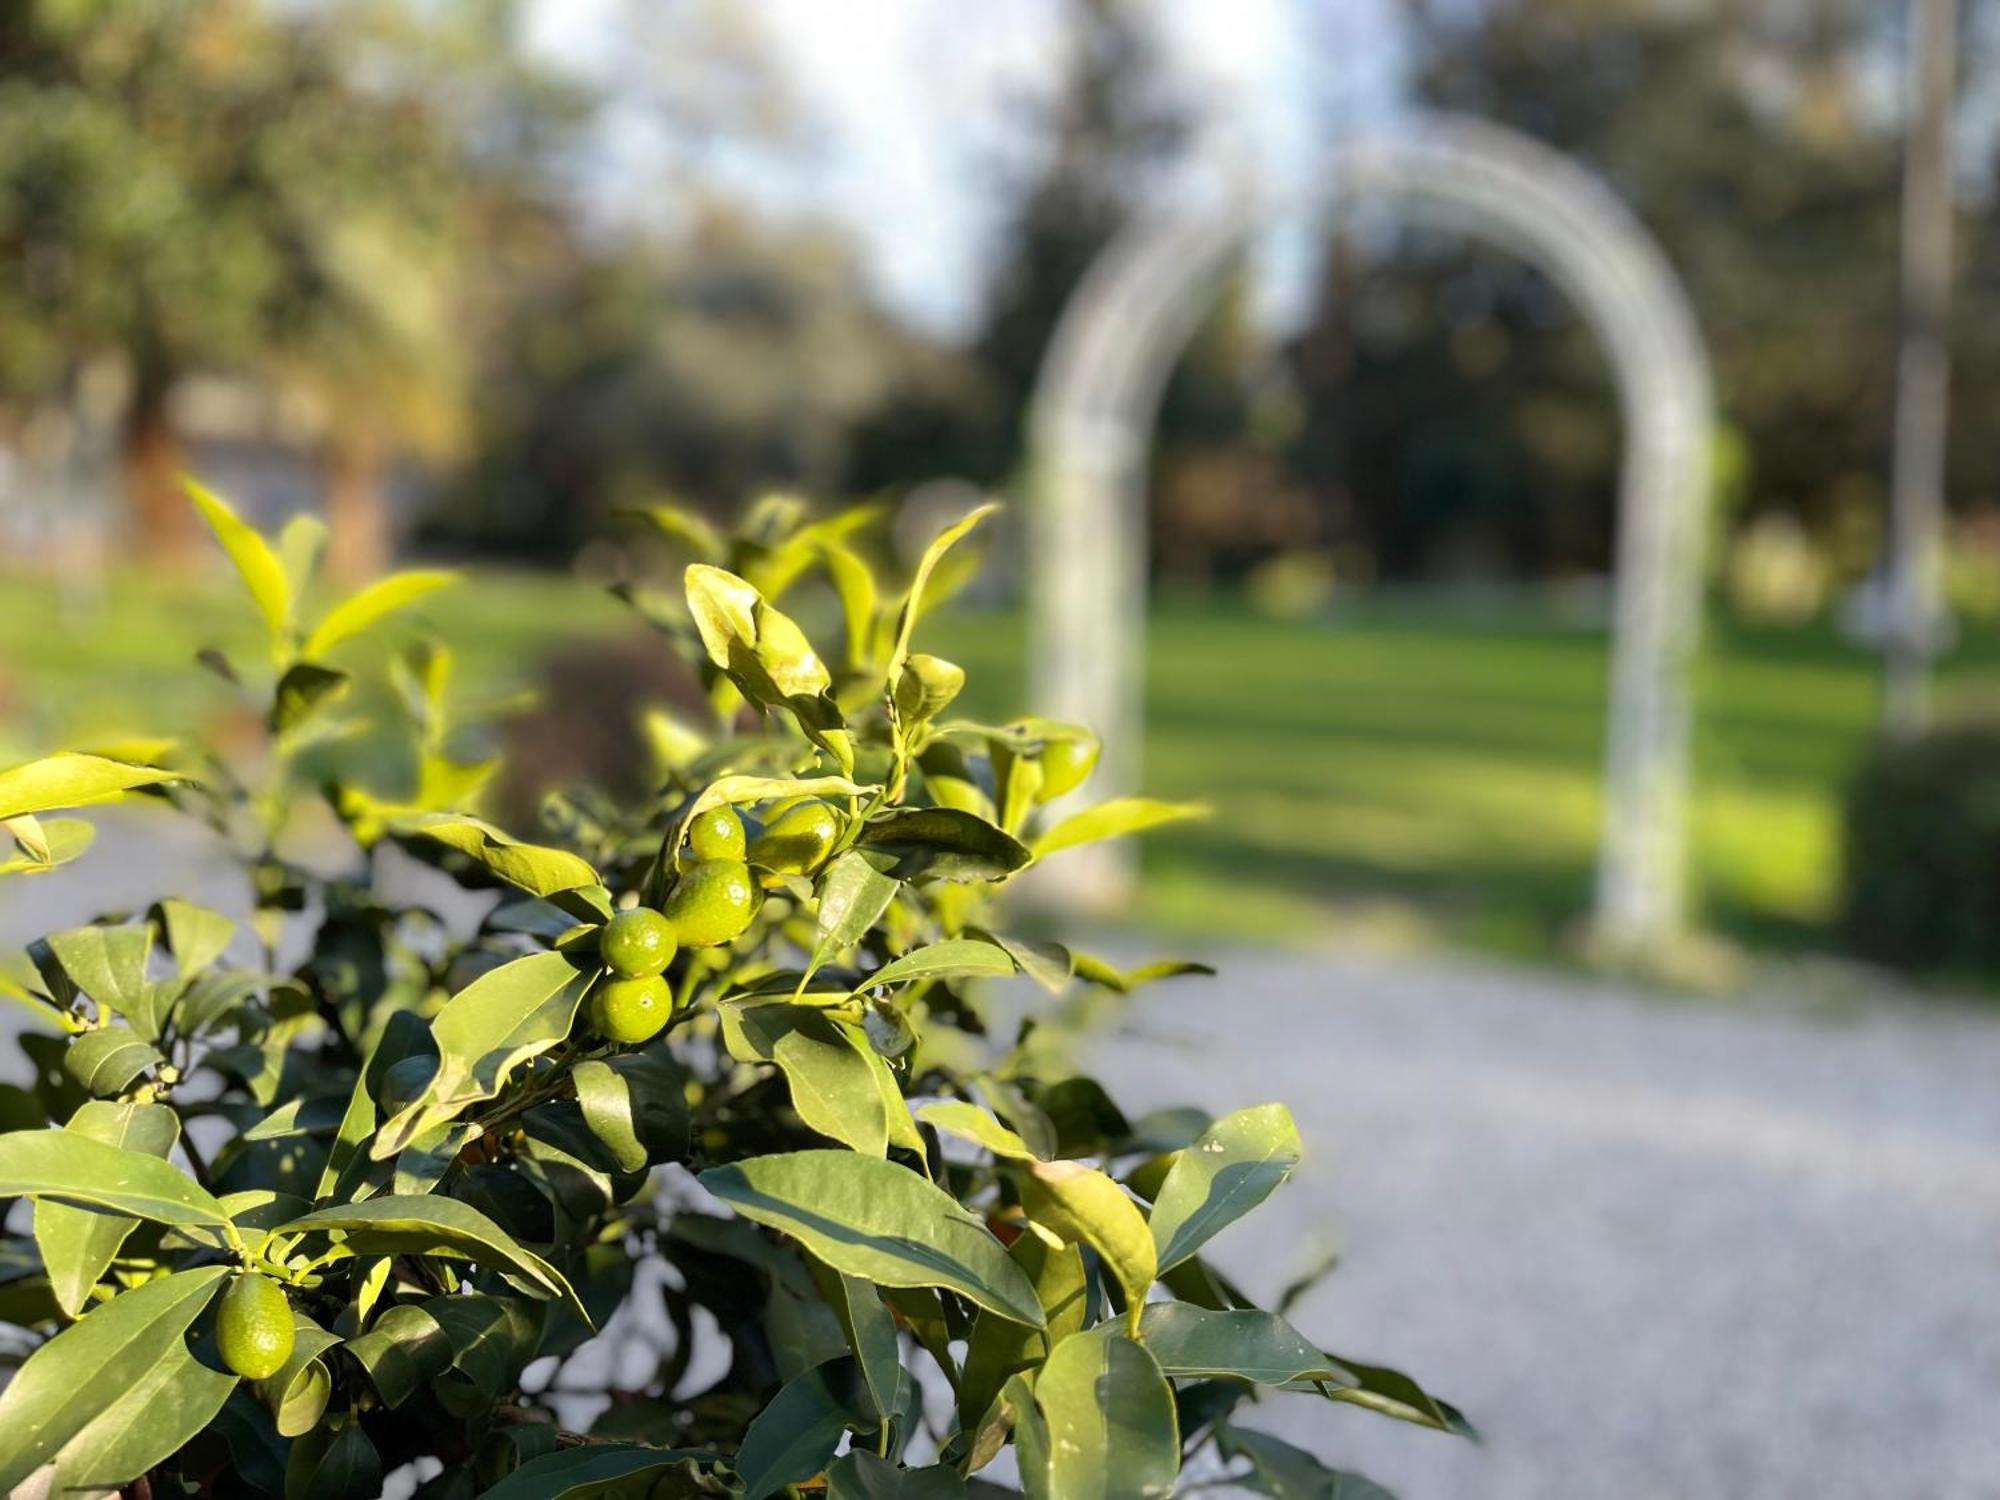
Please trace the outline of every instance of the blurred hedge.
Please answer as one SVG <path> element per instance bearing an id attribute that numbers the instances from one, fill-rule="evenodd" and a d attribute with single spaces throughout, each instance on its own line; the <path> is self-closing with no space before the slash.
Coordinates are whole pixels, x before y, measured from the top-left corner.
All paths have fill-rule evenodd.
<path id="1" fill-rule="evenodd" d="M 1905 745 L 1883 745 L 1855 779 L 1847 797 L 1844 930 L 1855 952 L 1873 959 L 1913 968 L 2000 972 L 2000 722 L 1949 726 Z"/>

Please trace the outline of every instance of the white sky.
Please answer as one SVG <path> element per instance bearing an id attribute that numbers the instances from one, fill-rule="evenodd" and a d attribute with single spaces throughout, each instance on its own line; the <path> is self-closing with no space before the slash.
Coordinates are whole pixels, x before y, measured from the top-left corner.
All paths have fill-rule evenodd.
<path id="1" fill-rule="evenodd" d="M 797 109 L 811 151 L 808 166 L 777 169 L 768 160 L 711 158 L 707 165 L 768 206 L 830 216 L 857 236 L 878 294 L 899 313 L 940 330 L 962 326 L 975 309 L 989 231 L 1003 206 L 992 186 L 995 164 L 1021 159 L 1015 102 L 1043 91 L 1061 74 L 1065 0 L 714 0 L 707 19 L 750 33 Z M 1204 154 L 1280 175 L 1302 169 L 1314 139 L 1345 118 L 1394 107 L 1402 63 L 1392 0 L 1151 0 L 1146 7 L 1169 67 L 1196 108 Z M 529 31 L 533 46 L 551 56 L 622 81 L 635 92 L 660 84 L 615 49 L 632 47 L 623 0 L 540 0 Z M 635 129 L 609 155 L 611 177 L 640 173 L 658 141 Z M 670 51 L 676 26 L 702 14 L 702 0 L 661 7 L 653 0 L 657 41 Z"/>

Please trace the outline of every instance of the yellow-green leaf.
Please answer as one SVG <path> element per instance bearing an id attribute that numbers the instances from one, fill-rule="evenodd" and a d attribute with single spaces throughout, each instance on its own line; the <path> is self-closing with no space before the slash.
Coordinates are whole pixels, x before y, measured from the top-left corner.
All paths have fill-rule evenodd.
<path id="1" fill-rule="evenodd" d="M 176 772 L 74 752 L 60 752 L 0 773 L 0 820 L 10 820 L 26 815 L 111 802 L 127 791 L 183 778 Z"/>
<path id="2" fill-rule="evenodd" d="M 282 560 L 261 534 L 242 520 L 229 504 L 191 478 L 183 478 L 184 487 L 241 576 L 267 626 L 277 654 L 286 655 L 286 636 L 292 624 L 294 604 L 293 590 Z"/>
<path id="3" fill-rule="evenodd" d="M 366 586 L 332 608 L 309 633 L 302 654 L 315 659 L 362 632 L 386 616 L 407 607 L 434 592 L 458 581 L 461 575 L 449 570 L 412 570 L 391 575 Z"/>

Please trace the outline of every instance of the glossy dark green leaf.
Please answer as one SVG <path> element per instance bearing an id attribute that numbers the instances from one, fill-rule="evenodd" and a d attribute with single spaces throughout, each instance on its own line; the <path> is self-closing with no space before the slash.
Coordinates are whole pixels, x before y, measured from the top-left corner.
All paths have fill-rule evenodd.
<path id="1" fill-rule="evenodd" d="M 714 1455 L 702 1452 L 594 1443 L 530 1459 L 493 1487 L 482 1492 L 478 1500 L 596 1500 L 600 1497 L 662 1493 L 676 1496 L 693 1491 L 693 1479 L 716 1460 Z M 687 1485 L 654 1488 L 670 1476 L 686 1477 Z"/>
<path id="2" fill-rule="evenodd" d="M 517 1243 L 489 1218 L 464 1202 L 432 1194 L 409 1196 L 391 1195 L 317 1210 L 280 1227 L 287 1233 L 313 1232 L 331 1234 L 349 1256 L 430 1255 L 467 1260 L 515 1274 L 544 1295 L 561 1300 L 586 1324 L 590 1320 L 564 1277 L 540 1257 Z"/>
<path id="3" fill-rule="evenodd" d="M 1328 1352 L 1324 1357 L 1345 1373 L 1348 1383 L 1336 1387 L 1294 1382 L 1291 1389 L 1317 1389 L 1330 1399 L 1351 1404 L 1400 1420 L 1470 1438 L 1478 1437 L 1472 1425 L 1455 1407 L 1430 1395 L 1415 1380 L 1398 1370 L 1350 1360 Z"/>
<path id="4" fill-rule="evenodd" d="M 382 1493 L 383 1469 L 379 1453 L 356 1417 L 348 1417 L 294 1440 L 288 1463 L 284 1500 L 373 1500 Z"/>
<path id="5" fill-rule="evenodd" d="M 1293 1326 L 1276 1314 L 1253 1309 L 1214 1310 L 1177 1302 L 1152 1304 L 1145 1309 L 1141 1336 L 1169 1378 L 1200 1378 L 1228 1376 L 1260 1384 L 1283 1385 L 1300 1380 L 1354 1384 L 1351 1374 L 1308 1342 Z"/>
<path id="6" fill-rule="evenodd" d="M 1015 962 L 1003 947 L 982 939 L 959 938 L 944 940 L 915 949 L 869 973 L 860 982 L 864 989 L 925 979 L 1011 976 L 1015 971 Z"/>
<path id="7" fill-rule="evenodd" d="M 815 944 L 811 964 L 815 968 L 858 943 L 878 922 L 901 884 L 887 872 L 888 857 L 851 849 L 833 862 L 820 879 Z"/>
<path id="8" fill-rule="evenodd" d="M 1046 1315 L 1046 1329 L 1035 1329 L 982 1311 L 975 1320 L 968 1338 L 964 1367 L 957 1392 L 961 1425 L 971 1432 L 991 1408 L 1012 1376 L 1038 1367 L 1057 1343 L 1082 1329 L 1086 1318 L 1088 1297 L 1086 1272 L 1080 1252 L 1073 1245 L 1052 1245 L 1037 1234 L 1028 1231 L 1018 1236 L 1007 1253 L 1033 1286 Z"/>
<path id="9" fill-rule="evenodd" d="M 1307 1451 L 1274 1437 L 1223 1423 L 1217 1427 L 1217 1450 L 1224 1459 L 1249 1461 L 1249 1470 L 1236 1481 L 1243 1489 L 1279 1500 L 1396 1500 L 1391 1492 L 1356 1474 L 1332 1470 Z"/>
<path id="10" fill-rule="evenodd" d="M 108 1098 L 122 1093 L 145 1072 L 165 1061 L 161 1053 L 129 1028 L 108 1027 L 83 1033 L 73 1041 L 65 1058 L 65 1067 L 82 1088 L 95 1097 Z"/>
<path id="11" fill-rule="evenodd" d="M 980 1219 L 922 1176 L 888 1161 L 847 1151 L 809 1150 L 754 1158 L 701 1173 L 701 1184 L 739 1214 L 797 1238 L 814 1255 L 839 1271 L 886 1286 L 948 1288 L 1003 1316 L 1040 1328 L 1046 1321 L 1033 1287 Z"/>
<path id="12" fill-rule="evenodd" d="M 1177 1158 L 1155 1200 L 1151 1220 L 1161 1270 L 1170 1269 L 1198 1251 L 1211 1237 L 1259 1204 L 1287 1179 L 1300 1158 L 1301 1144 L 1289 1110 L 1278 1103 L 1243 1109 L 1217 1121 Z"/>
<path id="13" fill-rule="evenodd" d="M 90 1292 L 106 1271 L 138 1220 L 121 1214 L 44 1199 L 34 1206 L 34 1237 L 57 1302 L 71 1319 L 80 1315 Z M 179 1137 L 179 1118 L 171 1108 L 160 1104 L 93 1101 L 84 1104 L 63 1128 L 104 1144 L 166 1159 Z"/>
<path id="14" fill-rule="evenodd" d="M 295 1344 L 285 1364 L 276 1374 L 255 1384 L 257 1393 L 271 1415 L 276 1430 L 281 1437 L 297 1437 L 315 1428 L 324 1414 L 332 1395 L 332 1377 L 323 1356 L 340 1341 L 295 1306 L 292 1310 Z"/>
<path id="15" fill-rule="evenodd" d="M 857 1420 L 851 1408 L 851 1392 L 855 1378 L 852 1359 L 843 1356 L 792 1378 L 750 1423 L 734 1461 L 746 1500 L 765 1500 L 780 1489 L 818 1474 L 831 1460 L 846 1429 Z"/>
<path id="16" fill-rule="evenodd" d="M 364 1369 L 383 1406 L 394 1408 L 451 1365 L 454 1352 L 450 1337 L 425 1306 L 405 1304 L 386 1308 L 367 1331 L 348 1340 L 341 1347 Z"/>
<path id="17" fill-rule="evenodd" d="M 546 1307 L 522 1298 L 481 1295 L 433 1297 L 423 1305 L 452 1341 L 452 1366 L 433 1380 L 433 1390 L 441 1405 L 454 1415 L 468 1418 L 482 1413 L 516 1386 L 523 1370 L 537 1352 L 546 1320 Z"/>
<path id="18" fill-rule="evenodd" d="M 1180 1471 L 1180 1440 L 1171 1389 L 1146 1347 L 1108 1325 L 1100 1325 L 1058 1343 L 1033 1383 L 1033 1401 L 1047 1427 L 1046 1449 L 1038 1465 L 1024 1449 L 1021 1474 L 1028 1493 L 1054 1500 L 1145 1500 L 1172 1494 Z"/>
<path id="19" fill-rule="evenodd" d="M 207 970 L 224 953 L 238 926 L 234 920 L 218 912 L 175 898 L 167 898 L 154 905 L 152 916 L 161 926 L 178 973 L 184 978 L 191 979 Z"/>
<path id="20" fill-rule="evenodd" d="M 380 1128 L 369 1153 L 377 1161 L 398 1153 L 423 1133 L 454 1118 L 473 1104 L 495 1097 L 514 1070 L 569 1036 L 581 998 L 592 976 L 559 953 L 539 953 L 516 959 L 486 972 L 450 999 L 431 1023 L 431 1036 L 440 1059 L 439 1070 L 422 1094 Z"/>
<path id="21" fill-rule="evenodd" d="M 931 808 L 895 808 L 876 815 L 864 825 L 857 843 L 895 858 L 892 873 L 901 880 L 1000 881 L 1027 865 L 1032 857 L 1027 847 L 997 826 L 972 813 L 957 808 L 935 807 Z"/>
<path id="22" fill-rule="evenodd" d="M 663 1042 L 633 1053 L 578 1064 L 572 1074 L 584 1121 L 609 1152 L 620 1170 L 636 1172 L 648 1164 L 684 1158 L 688 1147 L 689 1113 L 686 1095 L 687 1075 Z"/>
<path id="23" fill-rule="evenodd" d="M 156 1041 L 159 1033 L 150 1025 L 152 1010 L 146 971 L 152 940 L 151 927 L 143 923 L 118 926 L 86 926 L 49 935 L 43 942 L 71 983 L 102 1007 L 127 1018 L 145 1041 Z"/>
<path id="24" fill-rule="evenodd" d="M 795 1110 L 809 1129 L 875 1157 L 885 1154 L 888 1140 L 888 1113 L 865 1054 L 849 1033 L 816 1007 L 779 1003 L 724 1006 L 722 1012 L 723 1033 L 731 1055 L 741 1061 L 774 1063 L 785 1075 Z"/>
<path id="25" fill-rule="evenodd" d="M 965 1483 L 952 1468 L 940 1466 L 906 1469 L 862 1449 L 851 1449 L 828 1472 L 827 1500 L 962 1500 L 966 1493 Z"/>
<path id="26" fill-rule="evenodd" d="M 228 1269 L 213 1265 L 160 1278 L 113 1297 L 33 1352 L 0 1395 L 0 1493 L 10 1492 L 42 1464 L 55 1460 L 83 1433 L 101 1433 L 108 1442 L 114 1424 L 96 1425 L 116 1407 L 128 1422 L 133 1413 L 121 1404 L 137 1390 L 158 1392 L 185 1379 L 189 1395 L 214 1396 L 203 1423 L 220 1407 L 234 1381 L 224 1377 L 219 1394 L 201 1382 L 185 1343 L 185 1332 L 214 1296 Z M 90 1480 L 123 1483 L 141 1470 L 122 1475 L 92 1474 Z M 174 1408 L 184 1418 L 191 1409 L 176 1400 Z"/>
<path id="27" fill-rule="evenodd" d="M 224 1206 L 186 1174 L 156 1156 L 103 1143 L 66 1130 L 48 1129 L 0 1134 L 0 1197 L 25 1196 L 56 1200 L 179 1226 L 222 1226 L 230 1222 Z"/>
<path id="28" fill-rule="evenodd" d="M 892 1417 L 901 1401 L 905 1379 L 895 1321 L 872 1284 L 816 1264 L 814 1279 L 832 1309 L 848 1350 L 853 1354 L 868 1415 L 884 1421 Z"/>

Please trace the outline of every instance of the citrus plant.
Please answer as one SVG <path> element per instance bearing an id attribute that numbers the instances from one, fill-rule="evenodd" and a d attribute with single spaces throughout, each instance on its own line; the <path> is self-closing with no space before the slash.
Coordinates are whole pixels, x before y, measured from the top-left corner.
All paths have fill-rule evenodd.
<path id="1" fill-rule="evenodd" d="M 234 917 L 164 892 L 155 906 L 46 936 L 6 980 L 33 1085 L 0 1088 L 0 1197 L 20 1199 L 0 1248 L 0 1319 L 20 1330 L 0 1406 L 0 1493 L 46 1479 L 53 1491 L 335 1500 L 376 1495 L 398 1470 L 422 1497 L 763 1496 L 1155 1496 L 1202 1472 L 1278 1496 L 1378 1493 L 1238 1420 L 1262 1391 L 1302 1391 L 1450 1432 L 1463 1420 L 1404 1375 L 1327 1352 L 1208 1263 L 1207 1246 L 1287 1180 L 1301 1148 L 1283 1106 L 1130 1116 L 1067 1059 L 1062 996 L 1131 989 L 1196 967 L 1168 962 L 1130 970 L 1008 929 L 994 895 L 1041 859 L 1192 811 L 1136 798 L 1066 809 L 1097 757 L 1087 730 L 1035 718 L 993 726 L 950 716 L 964 673 L 913 648 L 923 612 L 960 579 L 979 510 L 940 533 L 900 587 L 867 561 L 868 512 L 816 521 L 788 501 L 757 505 L 733 538 L 666 507 L 641 517 L 696 554 L 680 597 L 637 583 L 622 592 L 700 665 L 716 713 L 705 726 L 650 713 L 638 725 L 659 765 L 658 797 L 624 808 L 580 790 L 550 796 L 541 843 L 518 840 L 469 811 L 493 771 L 454 722 L 448 653 L 384 623 L 452 577 L 397 574 L 307 620 L 318 530 L 295 521 L 273 545 L 198 487 L 194 498 L 241 574 L 268 634 L 267 661 L 208 659 L 258 705 L 269 733 L 261 754 L 228 760 L 159 743 L 95 747 L 0 772 L 9 874 L 34 875 L 77 857 L 92 835 L 74 808 L 142 798 L 199 820 L 242 861 L 247 899 Z M 844 643 L 832 667 L 775 601 L 808 578 L 838 601 Z M 1021 977 L 1048 996 L 1004 1036 L 988 986 Z M 346 754 L 387 722 L 402 727 L 401 773 Z M 180 841 L 152 852 L 168 893 Z"/>

